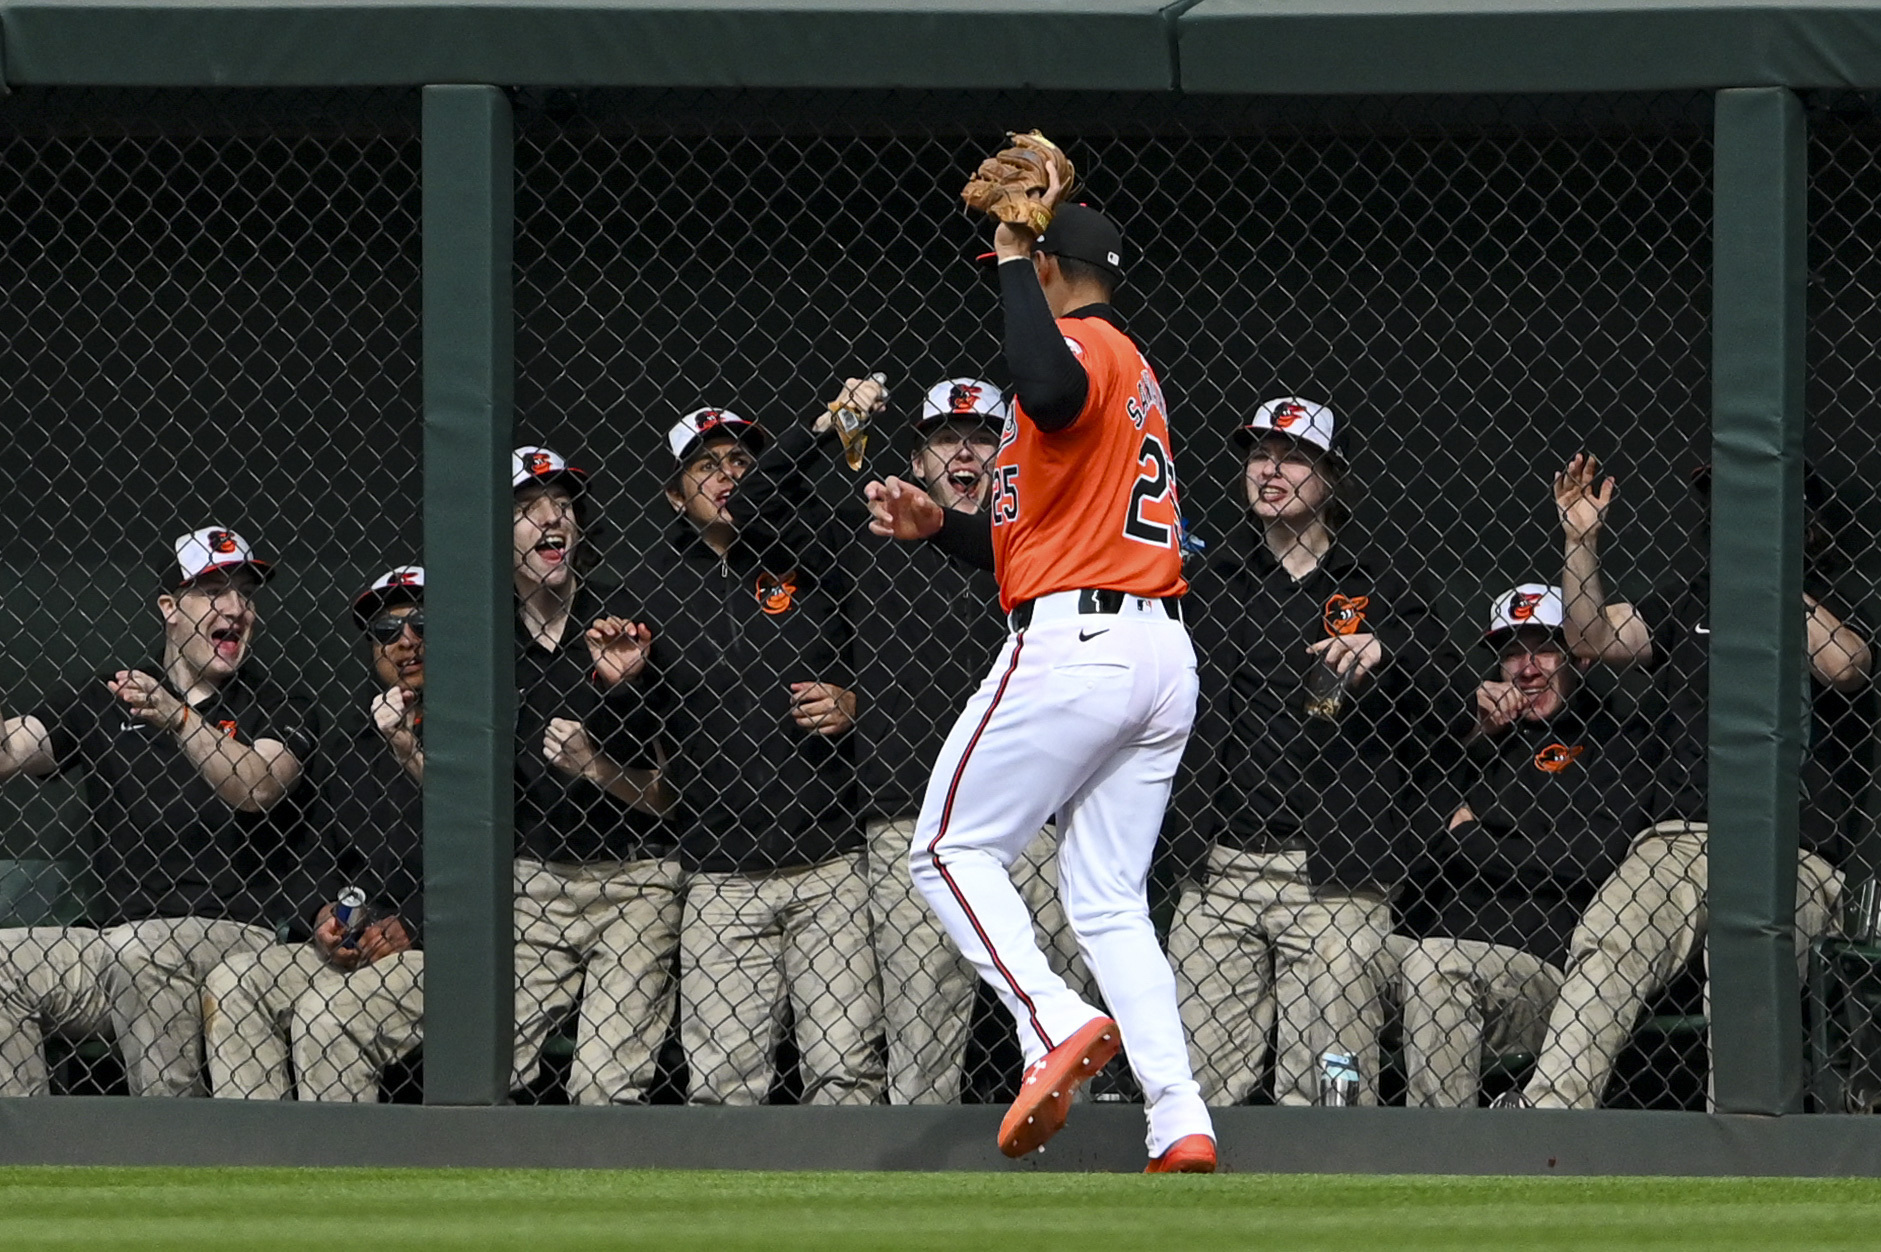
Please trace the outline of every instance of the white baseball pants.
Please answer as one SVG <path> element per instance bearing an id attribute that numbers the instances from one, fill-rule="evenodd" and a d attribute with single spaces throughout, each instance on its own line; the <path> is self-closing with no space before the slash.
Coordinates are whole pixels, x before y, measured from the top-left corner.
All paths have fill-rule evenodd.
<path id="1" fill-rule="evenodd" d="M 1061 904 L 1118 1027 L 1148 1105 L 1148 1150 L 1155 1157 L 1187 1134 L 1214 1134 L 1190 1066 L 1171 972 L 1149 919 L 1145 885 L 1171 787 L 1191 727 L 1197 696 L 1196 659 L 1186 631 L 1157 601 L 1127 597 L 1120 613 L 1078 615 L 1075 591 L 1034 601 L 1032 624 L 1009 639 L 988 678 L 968 703 L 939 754 L 909 853 L 911 873 L 958 947 L 1013 1014 L 1028 1066 L 1099 1014 L 1057 975 L 1035 941 L 1032 919 L 1007 870 L 1042 826 L 1057 817 Z"/>

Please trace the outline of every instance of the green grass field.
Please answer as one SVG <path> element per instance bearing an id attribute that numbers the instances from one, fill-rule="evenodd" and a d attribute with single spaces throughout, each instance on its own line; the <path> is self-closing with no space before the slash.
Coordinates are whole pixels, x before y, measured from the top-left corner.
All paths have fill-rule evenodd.
<path id="1" fill-rule="evenodd" d="M 945 1249 L 949 1252 L 1146 1249 L 1204 1252 L 1220 1249 L 1389 1249 L 1727 1249 L 1731 1252 L 1881 1247 L 1881 1180 L 1469 1178 L 1288 1176 L 1165 1177 L 1019 1174 L 829 1174 L 573 1171 L 0 1168 L 0 1249 L 365 1249 L 407 1252 L 424 1249 Z"/>

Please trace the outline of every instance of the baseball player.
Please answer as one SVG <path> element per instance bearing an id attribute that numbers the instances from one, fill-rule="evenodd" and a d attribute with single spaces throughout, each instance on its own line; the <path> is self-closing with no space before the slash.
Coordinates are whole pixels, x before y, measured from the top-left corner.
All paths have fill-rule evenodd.
<path id="1" fill-rule="evenodd" d="M 313 696 L 280 688 L 249 660 L 259 621 L 256 596 L 273 571 L 236 532 L 212 525 L 180 536 L 163 566 L 156 606 L 163 623 L 162 655 L 68 690 L 32 713 L 6 718 L 0 748 L 0 779 L 83 769 L 97 846 L 92 863 L 103 887 L 93 906 L 102 929 L 42 927 L 0 931 L 0 1094 L 43 1094 L 49 1081 L 40 1045 L 46 1028 L 115 1033 L 133 1095 L 202 1095 L 201 1007 L 203 978 L 227 956 L 274 946 L 276 922 L 297 921 L 304 933 L 317 906 L 313 881 L 300 882 L 276 868 L 289 859 L 298 867 L 313 849 L 304 845 L 296 794 L 319 737 Z"/>
<path id="2" fill-rule="evenodd" d="M 834 455 L 839 442 L 829 408 L 811 421 L 786 430 L 759 455 L 727 502 L 745 542 L 774 550 L 793 536 L 813 541 L 783 556 L 783 562 L 829 581 L 846 581 L 857 674 L 856 754 L 865 828 L 872 928 L 883 987 L 891 1103 L 951 1103 L 959 1100 L 975 995 L 974 970 L 953 950 L 937 919 L 909 877 L 907 856 L 928 774 L 948 729 L 1004 641 L 1007 625 L 996 609 L 998 587 L 990 572 L 965 567 L 931 545 L 903 545 L 864 532 L 867 515 Z M 985 508 L 990 493 L 992 464 L 1009 407 L 999 387 L 982 379 L 957 376 L 929 387 L 913 422 L 912 475 L 941 506 L 973 516 Z M 1054 968 L 1081 989 L 1089 984 L 1056 894 L 1056 841 L 1043 831 L 1012 866 L 1015 881 L 1034 913 L 1039 937 Z M 885 404 L 885 389 L 873 379 L 848 379 L 835 404 L 876 416 Z"/>
<path id="3" fill-rule="evenodd" d="M 1195 655 L 1181 619 L 1180 525 L 1166 411 L 1157 378 L 1109 302 L 1124 269 L 1119 228 L 1095 209 L 1066 204 L 1039 234 L 1004 220 L 994 235 L 1009 367 L 1016 384 L 1016 405 L 1002 432 L 986 519 L 942 508 L 924 490 L 896 478 L 868 486 L 876 534 L 932 539 L 996 573 L 1012 633 L 988 677 L 966 706 L 941 750 L 924 799 L 910 855 L 911 873 L 955 942 L 1012 1013 L 1029 1067 L 998 1135 L 1002 1152 L 1017 1158 L 1042 1146 L 1063 1124 L 1075 1089 L 1104 1066 L 1123 1043 L 1147 1101 L 1149 1172 L 1213 1172 L 1216 1156 L 1212 1125 L 1189 1066 L 1172 975 L 1150 922 L 1145 891 L 1149 864 L 1196 703 Z M 1060 889 L 1065 910 L 1115 1020 L 1072 992 L 1036 945 L 1031 918 L 1007 871 L 1036 831 L 1057 815 Z"/>
<path id="4" fill-rule="evenodd" d="M 1568 969 L 1533 1076 L 1517 1100 L 1538 1107 L 1595 1107 L 1643 1004 L 1702 949 L 1708 922 L 1708 730 L 1710 599 L 1708 572 L 1638 603 L 1609 602 L 1597 552 L 1617 484 L 1590 455 L 1578 455 L 1555 477 L 1555 499 L 1564 534 L 1564 636 L 1576 655 L 1617 666 L 1650 666 L 1664 704 L 1655 735 L 1659 765 L 1650 825 L 1637 832 L 1627 855 L 1588 907 L 1571 939 Z M 1820 726 L 1830 708 L 1869 685 L 1873 655 L 1868 641 L 1830 607 L 1823 550 L 1834 539 L 1822 522 L 1830 504 L 1826 483 L 1807 473 L 1804 620 L 1812 699 L 1808 720 L 1815 729 L 1804 758 L 1795 937 L 1798 960 L 1834 925 L 1844 879 L 1836 864 L 1848 851 L 1835 817 L 1836 757 L 1852 751 L 1835 724 Z M 1709 502 L 1709 466 L 1701 466 L 1693 480 Z"/>
<path id="5" fill-rule="evenodd" d="M 322 812 L 335 862 L 310 942 L 236 955 L 211 971 L 205 983 L 204 1033 L 213 1095 L 218 1098 L 374 1102 L 384 1065 L 419 1046 L 423 1016 L 422 703 L 425 678 L 424 568 L 402 565 L 381 575 L 353 599 L 349 618 L 366 640 L 378 691 L 366 712 L 333 747 Z M 347 885 L 364 891 L 363 915 L 344 927 L 337 919 L 335 901 Z"/>

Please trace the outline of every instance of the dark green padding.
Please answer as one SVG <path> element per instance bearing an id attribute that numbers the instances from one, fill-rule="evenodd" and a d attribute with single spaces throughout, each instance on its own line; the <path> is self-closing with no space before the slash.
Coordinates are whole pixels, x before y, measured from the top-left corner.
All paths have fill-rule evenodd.
<path id="1" fill-rule="evenodd" d="M 1803 686 L 1802 521 L 1806 135 L 1800 101 L 1787 89 L 1763 88 L 1719 92 L 1716 110 L 1713 342 L 1713 496 L 1732 503 L 1713 517 L 1710 700 L 1710 927 L 1708 945 L 1716 1100 L 1719 1111 L 1774 1114 L 1802 1109 L 1801 1021 L 1797 1014 L 1770 1008 L 1798 1004 L 1798 980 L 1792 934 L 1796 891 Z"/>
<path id="2" fill-rule="evenodd" d="M 507 1096 L 513 1027 L 512 982 L 514 632 L 510 567 L 510 457 L 513 409 L 513 325 L 511 279 L 513 221 L 512 128 L 509 100 L 491 86 L 426 87 L 423 104 L 425 514 L 428 628 L 427 639 L 425 826 L 426 898 L 426 1101 L 438 1104 L 493 1104 Z"/>

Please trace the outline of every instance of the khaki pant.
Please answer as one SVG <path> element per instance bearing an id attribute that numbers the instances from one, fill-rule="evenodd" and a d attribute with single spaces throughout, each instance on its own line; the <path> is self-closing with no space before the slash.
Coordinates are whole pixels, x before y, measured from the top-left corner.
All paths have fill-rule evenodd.
<path id="1" fill-rule="evenodd" d="M 110 951 L 97 930 L 60 927 L 0 929 L 0 1096 L 47 1095 L 50 1079 L 43 1044 L 49 1034 L 109 1034 L 112 1028 L 111 1001 L 106 985 Z"/>
<path id="2" fill-rule="evenodd" d="M 1485 1052 L 1532 1051 L 1538 1048 L 1563 977 L 1560 969 L 1521 949 L 1479 941 L 1437 937 L 1418 940 L 1395 934 L 1388 937 L 1370 974 L 1372 979 L 1402 1010 L 1408 1106 L 1417 1107 L 1475 1107 L 1479 1102 L 1481 1058 Z"/>
<path id="3" fill-rule="evenodd" d="M 404 951 L 348 973 L 329 965 L 312 944 L 299 944 L 234 957 L 211 972 L 204 986 L 204 1027 L 213 1094 L 219 1098 L 284 1100 L 294 1095 L 293 1075 L 298 1074 L 298 1098 L 317 1101 L 376 1102 L 384 1066 L 415 1049 L 422 1040 L 422 952 Z"/>
<path id="4" fill-rule="evenodd" d="M 113 1024 L 133 1095 L 204 1095 L 201 1006 L 204 983 L 210 971 L 233 955 L 260 951 L 276 945 L 276 936 L 271 929 L 219 919 L 188 917 L 150 919 L 104 930 L 101 935 L 109 949 L 112 963 L 108 978 Z"/>
<path id="5" fill-rule="evenodd" d="M 869 938 L 867 885 L 859 853 L 807 868 L 758 874 L 701 873 L 691 876 L 681 937 L 681 1031 L 691 1079 L 690 1101 L 697 1104 L 756 1105 L 766 1096 L 773 1074 L 773 1059 L 787 1009 L 794 1013 L 805 1104 L 869 1104 L 879 1102 L 886 1078 L 877 1048 L 882 1029 L 879 983 Z"/>
<path id="6" fill-rule="evenodd" d="M 1593 1108 L 1601 1100 L 1618 1056 L 1631 1034 L 1643 1005 L 1702 949 L 1707 929 L 1708 829 L 1705 823 L 1660 822 L 1642 834 L 1586 911 L 1571 940 L 1569 964 L 1532 1080 L 1524 1091 L 1531 1105 L 1549 1108 Z M 1799 852 L 1795 938 L 1799 969 L 1806 963 L 1809 946 L 1832 930 L 1842 887 L 1842 874 L 1813 852 Z"/>
<path id="7" fill-rule="evenodd" d="M 515 864 L 516 1035 L 512 1082 L 519 1088 L 534 1074 L 546 1036 L 580 1004 L 576 1051 L 569 1084 L 569 1099 L 576 1104 L 644 1103 L 655 1075 L 659 1050 L 672 1022 L 674 995 L 672 964 L 678 945 L 685 876 L 676 861 L 660 860 L 545 863 L 519 857 Z"/>
<path id="8" fill-rule="evenodd" d="M 1376 1103 L 1377 1041 L 1384 1010 L 1364 973 L 1377 959 L 1392 922 L 1385 892 L 1312 886 L 1304 852 L 1255 854 L 1217 846 L 1211 850 L 1206 882 L 1183 891 L 1168 939 L 1194 1068 L 1205 1101 L 1213 1105 L 1246 1102 L 1259 1088 L 1270 1028 L 1275 1030 L 1275 1093 L 1280 1104 L 1301 1105 L 1318 1102 L 1318 1056 L 1342 1040 L 1361 1072 L 1361 1103 Z"/>
<path id="9" fill-rule="evenodd" d="M 941 1104 L 958 1102 L 977 979 L 971 965 L 961 957 L 911 878 L 907 858 L 917 820 L 910 818 L 868 822 L 868 872 L 872 935 L 882 981 L 884 1018 L 887 1030 L 889 1099 L 894 1104 Z M 1058 899 L 1055 832 L 1049 826 L 1032 841 L 1009 872 L 1031 911 L 1038 940 L 1053 968 L 1076 990 L 1092 999 L 1096 994 Z"/>

